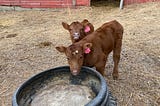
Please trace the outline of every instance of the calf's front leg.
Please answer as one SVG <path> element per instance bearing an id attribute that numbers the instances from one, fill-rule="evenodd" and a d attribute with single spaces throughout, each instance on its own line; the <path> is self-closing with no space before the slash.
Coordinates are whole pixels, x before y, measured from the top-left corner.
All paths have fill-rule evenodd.
<path id="1" fill-rule="evenodd" d="M 107 59 L 107 57 L 105 55 L 103 56 L 101 58 L 100 57 L 98 62 L 97 60 L 97 64 L 95 64 L 96 69 L 100 74 L 101 72 L 101 75 L 105 77 L 106 75 L 105 71 L 105 67 Z"/>

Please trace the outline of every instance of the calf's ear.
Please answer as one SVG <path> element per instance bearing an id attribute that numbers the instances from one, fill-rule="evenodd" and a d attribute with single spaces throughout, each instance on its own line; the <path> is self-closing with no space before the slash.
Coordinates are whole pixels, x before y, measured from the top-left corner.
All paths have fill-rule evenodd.
<path id="1" fill-rule="evenodd" d="M 57 48 L 55 49 L 62 53 L 64 53 L 66 51 L 66 47 L 62 46 L 58 46 L 54 48 Z"/>
<path id="2" fill-rule="evenodd" d="M 92 43 L 85 43 L 83 46 L 84 49 L 89 48 L 93 47 L 92 46 Z"/>
<path id="3" fill-rule="evenodd" d="M 85 19 L 81 22 L 84 27 L 84 31 L 86 34 L 91 33 L 94 31 L 94 26 L 86 19 Z"/>
<path id="4" fill-rule="evenodd" d="M 81 23 L 84 25 L 88 24 L 90 22 L 86 19 L 84 19 Z"/>
<path id="5" fill-rule="evenodd" d="M 83 49 L 85 54 L 89 54 L 91 51 L 92 43 L 86 43 L 83 45 Z"/>
<path id="6" fill-rule="evenodd" d="M 69 30 L 69 25 L 67 23 L 63 22 L 62 21 L 62 25 L 64 29 Z"/>

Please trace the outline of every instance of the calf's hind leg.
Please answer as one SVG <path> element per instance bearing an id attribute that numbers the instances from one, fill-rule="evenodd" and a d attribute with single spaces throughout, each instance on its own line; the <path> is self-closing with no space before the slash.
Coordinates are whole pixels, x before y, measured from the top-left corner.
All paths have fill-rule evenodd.
<path id="1" fill-rule="evenodd" d="M 119 76 L 118 71 L 118 66 L 120 58 L 121 49 L 122 43 L 122 39 L 117 39 L 113 50 L 113 55 L 114 67 L 112 75 L 114 80 L 117 80 Z"/>

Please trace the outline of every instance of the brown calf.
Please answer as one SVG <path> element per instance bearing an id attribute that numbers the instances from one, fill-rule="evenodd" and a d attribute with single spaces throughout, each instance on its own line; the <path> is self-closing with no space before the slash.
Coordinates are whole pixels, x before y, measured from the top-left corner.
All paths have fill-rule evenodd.
<path id="1" fill-rule="evenodd" d="M 69 25 L 67 23 L 63 22 L 62 21 L 62 26 L 67 30 L 70 32 L 70 36 L 73 44 L 74 43 L 77 42 L 83 38 L 87 35 L 93 32 L 94 30 L 94 28 L 92 24 L 86 19 L 85 19 L 81 22 L 77 22 L 79 21 L 73 22 Z"/>
<path id="2" fill-rule="evenodd" d="M 77 75 L 80 71 L 82 65 L 87 66 L 91 66 L 89 67 L 95 66 L 97 71 L 99 71 L 104 77 L 104 72 L 107 59 L 108 56 L 111 51 L 113 50 L 113 55 L 114 67 L 112 75 L 114 79 L 117 79 L 119 75 L 118 74 L 118 65 L 120 58 L 121 46 L 122 44 L 123 28 L 121 24 L 115 20 L 110 22 L 109 22 L 102 25 L 102 26 L 92 33 L 88 35 L 84 38 L 78 42 L 74 43 L 71 45 L 67 47 L 62 46 L 56 47 L 57 50 L 66 54 L 70 68 L 71 72 L 73 75 Z"/>

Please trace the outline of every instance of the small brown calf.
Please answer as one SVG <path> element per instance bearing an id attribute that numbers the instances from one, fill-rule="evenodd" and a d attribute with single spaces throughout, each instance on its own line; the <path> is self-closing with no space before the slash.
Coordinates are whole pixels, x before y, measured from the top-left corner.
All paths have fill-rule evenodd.
<path id="1" fill-rule="evenodd" d="M 87 35 L 93 32 L 94 30 L 94 28 L 92 24 L 86 19 L 85 19 L 81 22 L 77 22 L 79 21 L 73 22 L 69 25 L 67 23 L 63 22 L 62 21 L 62 26 L 67 30 L 70 32 L 70 36 L 73 44 L 74 43 L 77 42 L 83 38 Z"/>
<path id="2" fill-rule="evenodd" d="M 112 75 L 114 79 L 117 79 L 119 75 L 118 72 L 118 64 L 120 59 L 120 55 L 122 43 L 123 32 L 123 28 L 121 24 L 115 20 L 110 22 L 109 22 L 102 25 L 102 26 L 92 33 L 88 35 L 78 42 L 74 43 L 67 47 L 61 46 L 55 48 L 60 52 L 65 53 L 65 54 L 67 57 L 70 68 L 72 74 L 75 75 L 79 74 L 80 70 L 82 65 L 91 67 L 95 66 L 97 71 L 99 71 L 104 77 L 104 73 L 106 62 L 107 62 L 107 58 L 110 52 L 113 51 L 113 55 L 114 67 Z"/>

